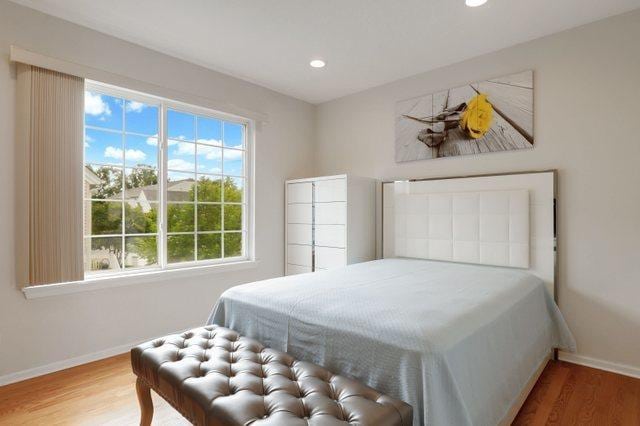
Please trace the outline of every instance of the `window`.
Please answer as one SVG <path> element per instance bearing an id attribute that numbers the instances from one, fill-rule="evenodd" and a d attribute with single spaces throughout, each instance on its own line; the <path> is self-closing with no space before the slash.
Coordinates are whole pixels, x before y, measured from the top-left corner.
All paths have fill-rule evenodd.
<path id="1" fill-rule="evenodd" d="M 249 122 L 204 109 L 95 83 L 88 83 L 85 91 L 84 266 L 86 275 L 123 272 L 130 270 L 161 269 L 207 263 L 223 263 L 248 259 L 249 234 L 248 171 L 250 163 L 248 141 Z"/>

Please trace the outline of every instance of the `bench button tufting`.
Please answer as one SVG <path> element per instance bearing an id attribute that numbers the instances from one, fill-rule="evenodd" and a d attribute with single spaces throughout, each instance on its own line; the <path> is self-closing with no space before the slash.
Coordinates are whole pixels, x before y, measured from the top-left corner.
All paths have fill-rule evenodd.
<path id="1" fill-rule="evenodd" d="M 259 423 L 278 422 L 280 413 L 292 419 L 301 419 L 300 425 L 309 425 L 321 418 L 348 425 L 364 415 L 381 420 L 390 409 L 389 401 L 401 414 L 383 422 L 376 422 L 378 426 L 401 426 L 403 421 L 411 418 L 411 407 L 384 395 L 353 380 L 338 376 L 319 366 L 299 361 L 285 353 L 267 348 L 226 328 L 209 326 L 185 332 L 181 335 L 168 336 L 145 343 L 132 352 L 132 357 L 136 356 L 141 368 L 136 373 L 146 382 L 153 381 L 153 376 L 157 375 L 161 365 L 155 365 L 153 357 L 142 357 L 136 354 L 155 346 L 166 360 L 175 362 L 174 369 L 186 373 L 195 380 L 188 381 L 188 385 L 197 391 L 213 386 L 217 389 L 213 398 L 205 398 L 193 403 L 206 410 L 217 396 L 233 396 L 233 405 L 223 401 L 219 407 L 225 406 L 224 412 L 213 416 L 214 423 L 239 413 L 243 406 L 254 400 L 258 403 L 253 413 L 248 413 L 251 422 Z M 173 384 L 173 390 L 169 392 L 169 402 L 180 410 L 194 408 L 183 406 L 184 402 L 180 402 L 178 384 Z M 344 401 L 354 402 L 344 406 L 340 400 L 341 396 Z M 196 380 L 211 374 L 210 380 Z M 236 422 L 230 422 L 228 426 L 242 426 Z M 274 377 L 281 380 L 271 382 Z M 331 407 L 341 407 L 334 411 Z M 258 412 L 264 410 L 262 417 Z M 297 398 L 299 402 L 291 404 Z"/>

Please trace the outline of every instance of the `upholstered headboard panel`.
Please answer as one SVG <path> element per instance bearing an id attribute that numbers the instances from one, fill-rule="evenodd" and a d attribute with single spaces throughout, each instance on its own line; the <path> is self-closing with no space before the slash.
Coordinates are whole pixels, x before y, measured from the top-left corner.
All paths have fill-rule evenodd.
<path id="1" fill-rule="evenodd" d="M 408 257 L 524 268 L 543 279 L 553 293 L 556 272 L 555 257 L 556 238 L 555 231 L 555 199 L 556 171 L 537 172 L 436 179 L 422 179 L 390 181 L 382 183 L 382 252 L 381 257 Z"/>
<path id="2" fill-rule="evenodd" d="M 395 200 L 395 252 L 397 256 L 525 268 L 529 268 L 529 199 L 528 190 L 424 193 L 411 192 L 411 185 L 398 185 L 394 194 Z"/>

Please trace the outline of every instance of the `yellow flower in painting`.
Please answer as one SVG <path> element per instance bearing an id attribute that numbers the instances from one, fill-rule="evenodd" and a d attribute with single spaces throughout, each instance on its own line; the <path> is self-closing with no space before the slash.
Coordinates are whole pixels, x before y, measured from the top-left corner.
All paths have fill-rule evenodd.
<path id="1" fill-rule="evenodd" d="M 488 131 L 491 127 L 493 115 L 493 108 L 487 99 L 487 95 L 480 93 L 469 101 L 466 108 L 462 113 L 460 119 L 460 127 L 469 136 L 474 139 L 482 138 Z"/>

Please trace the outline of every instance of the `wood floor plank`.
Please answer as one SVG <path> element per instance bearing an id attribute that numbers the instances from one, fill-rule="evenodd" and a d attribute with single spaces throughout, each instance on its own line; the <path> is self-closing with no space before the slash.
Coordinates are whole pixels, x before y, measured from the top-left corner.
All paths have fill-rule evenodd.
<path id="1" fill-rule="evenodd" d="M 552 409 L 563 388 L 571 370 L 566 366 L 560 363 L 550 361 L 546 368 L 521 409 L 513 424 L 519 426 L 540 425 L 545 424 L 550 415 Z"/>
<path id="2" fill-rule="evenodd" d="M 128 353 L 6 386 L 0 388 L 0 426 L 26 425 L 107 425 L 112 426 L 137 425 L 140 417 L 135 388 L 135 377 L 132 373 Z M 513 425 L 524 426 L 555 425 L 640 426 L 640 380 L 607 372 L 564 362 L 550 361 L 515 420 Z M 184 426 L 190 424 L 169 405 L 152 391 L 154 406 L 154 425 Z"/>

